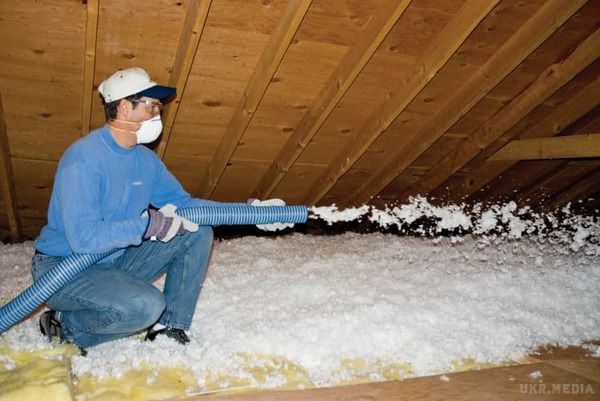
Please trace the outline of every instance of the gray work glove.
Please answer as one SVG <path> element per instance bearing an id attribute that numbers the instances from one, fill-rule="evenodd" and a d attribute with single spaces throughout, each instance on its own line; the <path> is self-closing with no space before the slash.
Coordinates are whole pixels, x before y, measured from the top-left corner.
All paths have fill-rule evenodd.
<path id="1" fill-rule="evenodd" d="M 180 216 L 175 213 L 176 206 L 172 204 L 167 204 L 157 211 L 153 209 L 148 209 L 147 214 L 149 218 L 149 223 L 143 238 L 153 240 L 159 240 L 162 242 L 168 242 L 177 235 L 183 235 L 186 231 L 195 232 L 198 230 L 198 225 L 195 223 Z"/>

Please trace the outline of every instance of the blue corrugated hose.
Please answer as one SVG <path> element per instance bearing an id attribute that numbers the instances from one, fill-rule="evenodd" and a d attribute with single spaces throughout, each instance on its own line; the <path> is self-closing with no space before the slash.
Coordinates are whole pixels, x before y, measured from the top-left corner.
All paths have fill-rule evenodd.
<path id="1" fill-rule="evenodd" d="M 3 333 L 49 299 L 53 294 L 74 278 L 78 274 L 101 259 L 117 251 L 116 250 L 101 254 L 73 254 L 65 258 L 56 266 L 42 276 L 23 292 L 0 309 L 0 333 Z M 243 205 L 226 204 L 222 205 L 193 207 L 179 209 L 175 211 L 181 216 L 203 226 L 234 225 L 253 225 L 277 223 L 306 223 L 308 216 L 308 209 L 304 206 L 299 205 L 285 206 L 266 206 L 258 207 Z"/>

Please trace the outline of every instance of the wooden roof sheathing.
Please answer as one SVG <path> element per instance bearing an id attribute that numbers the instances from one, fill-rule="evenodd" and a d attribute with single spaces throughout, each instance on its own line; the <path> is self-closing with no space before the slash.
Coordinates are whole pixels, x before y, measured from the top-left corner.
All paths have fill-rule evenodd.
<path id="1" fill-rule="evenodd" d="M 105 123 L 97 85 L 117 68 L 144 67 L 157 82 L 178 86 L 178 97 L 164 112 L 165 131 L 154 149 L 192 195 L 227 201 L 243 201 L 250 197 L 281 197 L 289 203 L 356 205 L 366 202 L 381 205 L 421 194 L 446 202 L 512 200 L 539 210 L 575 202 L 587 213 L 597 213 L 600 174 L 598 136 L 591 135 L 588 150 L 555 160 L 493 160 L 493 155 L 515 139 L 538 138 L 545 147 L 544 137 L 599 134 L 600 72 L 600 2 L 592 0 L 265 0 L 158 0 L 150 3 L 131 0 L 11 0 L 0 2 L 0 92 L 5 129 L 1 143 L 4 160 L 0 202 L 0 236 L 35 237 L 44 223 L 57 161 L 68 146 L 89 130 Z M 524 140 L 510 146 L 527 146 Z"/>

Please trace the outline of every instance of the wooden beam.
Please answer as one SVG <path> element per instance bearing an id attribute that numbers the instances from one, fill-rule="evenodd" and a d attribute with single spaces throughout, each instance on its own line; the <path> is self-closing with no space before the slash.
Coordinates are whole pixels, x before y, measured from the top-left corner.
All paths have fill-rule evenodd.
<path id="1" fill-rule="evenodd" d="M 202 192 L 203 197 L 207 198 L 211 196 L 244 132 L 249 124 L 290 44 L 313 0 L 290 0 L 287 5 L 280 20 L 263 52 L 251 78 L 236 108 L 233 113 L 232 117 L 209 167 L 208 181 Z"/>
<path id="2" fill-rule="evenodd" d="M 4 206 L 6 210 L 11 236 L 12 242 L 22 242 L 22 229 L 19 216 L 15 185 L 9 146 L 7 129 L 2 99 L 0 94 L 0 183 L 4 201 Z"/>
<path id="3" fill-rule="evenodd" d="M 398 199 L 404 200 L 411 195 L 418 194 L 425 195 L 438 186 L 501 136 L 528 114 L 536 107 L 589 65 L 596 60 L 600 51 L 600 30 L 597 30 L 587 38 L 563 61 L 552 65 L 543 72 L 528 88 L 513 99 L 510 103 L 481 126 L 467 139 L 443 157 L 428 174 L 407 189 Z"/>
<path id="4" fill-rule="evenodd" d="M 193 63 L 209 12 L 212 0 L 192 0 L 186 13 L 170 75 L 168 85 L 177 88 L 176 98 L 167 106 L 163 114 L 163 120 L 165 125 L 162 134 L 161 139 L 156 151 L 160 158 L 163 159 L 169 143 L 175 120 Z"/>
<path id="5" fill-rule="evenodd" d="M 319 178 L 309 192 L 307 204 L 316 204 L 335 184 L 340 177 L 353 166 L 360 157 L 379 136 L 384 132 L 445 64 L 469 35 L 497 4 L 498 0 L 482 2 L 478 1 L 466 3 L 438 35 L 436 39 L 417 61 L 401 86 L 397 88 L 391 98 L 385 102 L 371 114 L 361 129 L 354 133 L 347 146 L 337 155 L 335 159 Z"/>
<path id="6" fill-rule="evenodd" d="M 489 158 L 488 160 L 530 160 L 567 158 L 581 158 L 600 157 L 600 134 L 587 134 L 585 135 L 577 135 L 554 137 L 513 140 Z"/>
<path id="7" fill-rule="evenodd" d="M 586 0 L 577 0 L 566 2 L 559 0 L 549 0 L 508 40 L 494 54 L 457 92 L 448 104 L 441 109 L 435 116 L 430 119 L 417 131 L 405 133 L 402 143 L 392 155 L 387 163 L 382 163 L 382 167 L 378 168 L 369 180 L 364 181 L 358 188 L 340 203 L 345 204 L 358 204 L 366 202 L 377 194 L 395 178 L 400 174 L 489 92 L 511 72 L 529 55 L 584 4 Z"/>
<path id="8" fill-rule="evenodd" d="M 412 0 L 388 0 L 377 8 L 374 14 L 356 42 L 348 51 L 321 92 L 308 110 L 279 154 L 267 170 L 253 196 L 257 198 L 265 198 L 269 196 L 284 177 L 328 117 L 383 41 Z"/>
<path id="9" fill-rule="evenodd" d="M 87 0 L 86 27 L 84 68 L 83 87 L 82 98 L 81 121 L 81 136 L 88 135 L 91 125 L 91 119 L 92 97 L 95 92 L 93 86 L 95 67 L 97 39 L 97 31 L 99 15 L 99 7 L 98 0 Z"/>
<path id="10" fill-rule="evenodd" d="M 589 84 L 567 101 L 554 110 L 542 120 L 536 122 L 535 128 L 519 135 L 520 139 L 555 136 L 593 110 L 600 105 L 600 77 Z M 502 146 L 501 141 L 506 143 L 507 139 L 505 135 L 488 148 L 491 152 L 482 152 L 477 163 L 471 169 L 473 173 L 465 174 L 465 178 L 462 183 L 452 186 L 452 198 L 447 200 L 456 202 L 477 192 L 495 178 L 516 164 L 516 161 L 499 161 L 487 162 L 487 157 Z M 589 133 L 588 128 L 575 133 Z"/>

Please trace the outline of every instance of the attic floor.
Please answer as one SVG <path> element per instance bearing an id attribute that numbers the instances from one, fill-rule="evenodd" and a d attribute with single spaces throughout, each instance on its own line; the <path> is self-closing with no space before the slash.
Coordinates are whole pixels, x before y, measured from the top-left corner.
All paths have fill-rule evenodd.
<path id="1" fill-rule="evenodd" d="M 533 355 L 523 364 L 514 366 L 476 370 L 443 375 L 423 377 L 403 380 L 304 390 L 282 391 L 267 391 L 230 395 L 205 395 L 182 399 L 177 401 L 209 400 L 230 401 L 294 401 L 317 400 L 325 401 L 344 400 L 355 401 L 378 400 L 413 400 L 428 401 L 432 400 L 475 401 L 487 400 L 492 401 L 520 400 L 533 401 L 552 400 L 561 401 L 578 400 L 600 400 L 600 358 L 587 355 L 585 349 L 578 347 L 559 348 L 549 347 Z"/>

